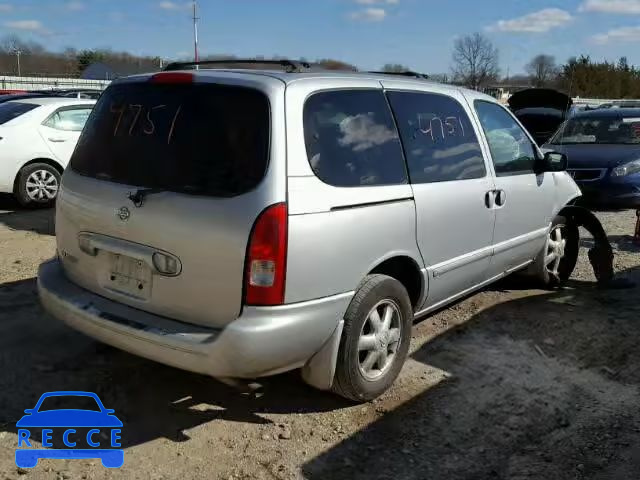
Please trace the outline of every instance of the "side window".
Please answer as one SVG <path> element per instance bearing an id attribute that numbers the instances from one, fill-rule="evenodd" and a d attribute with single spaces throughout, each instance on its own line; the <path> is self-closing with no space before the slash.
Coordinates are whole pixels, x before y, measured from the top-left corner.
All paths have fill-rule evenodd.
<path id="1" fill-rule="evenodd" d="M 482 101 L 476 101 L 475 106 L 480 122 L 484 130 L 492 155 L 496 176 L 508 176 L 534 173 L 536 157 L 534 146 L 525 132 L 504 108 L 494 103 Z"/>
<path id="2" fill-rule="evenodd" d="M 437 94 L 409 92 L 389 92 L 388 96 L 398 122 L 400 133 L 407 157 L 411 183 L 428 183 L 481 178 L 486 176 L 486 167 L 478 140 L 469 118 L 461 104 L 451 97 Z"/>
<path id="3" fill-rule="evenodd" d="M 74 131 L 81 132 L 92 109 L 84 107 L 86 108 L 67 109 L 63 109 L 56 112 L 44 122 L 44 125 L 58 130 L 69 131 Z"/>
<path id="4" fill-rule="evenodd" d="M 345 187 L 390 185 L 406 183 L 406 171 L 400 141 L 387 103 L 382 91 L 374 90 L 342 90 L 317 93 L 309 98 L 304 107 L 304 133 L 308 159 L 312 169 L 319 179 L 330 185 Z"/>

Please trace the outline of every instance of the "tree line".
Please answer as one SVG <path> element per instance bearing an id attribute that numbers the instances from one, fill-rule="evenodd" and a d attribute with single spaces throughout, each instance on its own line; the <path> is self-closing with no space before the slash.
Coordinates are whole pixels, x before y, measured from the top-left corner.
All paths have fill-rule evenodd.
<path id="1" fill-rule="evenodd" d="M 507 84 L 511 85 L 556 88 L 575 96 L 601 98 L 640 98 L 640 68 L 629 64 L 625 56 L 615 62 L 596 61 L 585 55 L 573 57 L 560 66 L 552 55 L 542 54 L 535 56 L 525 67 L 525 74 L 501 77 L 499 65 L 499 51 L 487 36 L 475 33 L 457 38 L 453 46 L 451 75 L 431 76 L 434 80 L 462 85 L 480 90 L 490 85 Z M 104 63 L 120 76 L 159 70 L 168 61 L 156 56 L 139 56 L 124 52 L 118 52 L 107 49 L 89 49 L 79 50 L 70 47 L 61 52 L 51 52 L 37 42 L 23 40 L 13 34 L 0 39 L 0 74 L 16 75 L 19 61 L 21 75 L 44 75 L 78 77 L 91 64 Z M 356 71 L 356 66 L 347 62 L 326 58 L 309 62 L 326 69 Z M 412 70 L 408 66 L 397 63 L 387 63 L 379 69 L 386 72 L 404 72 Z M 236 59 L 234 55 L 212 55 L 202 57 L 206 60 Z M 258 61 L 268 57 L 256 57 Z M 283 58 L 276 56 L 268 59 L 278 59 Z M 300 61 L 309 61 L 301 57 Z"/>
<path id="2" fill-rule="evenodd" d="M 558 65 L 554 56 L 546 54 L 536 55 L 525 67 L 526 74 L 500 78 L 499 59 L 499 51 L 485 35 L 475 33 L 457 39 L 454 43 L 452 58 L 452 66 L 453 82 L 470 88 L 481 89 L 490 85 L 498 85 L 544 87 L 559 89 L 574 97 L 601 98 L 640 98 L 640 68 L 629 64 L 626 57 L 620 58 L 617 62 L 603 61 L 594 61 L 587 55 L 569 58 L 566 63 Z"/>
<path id="3" fill-rule="evenodd" d="M 160 63 L 160 57 L 136 56 L 126 52 L 115 52 L 109 49 L 79 50 L 70 47 L 59 53 L 49 51 L 42 45 L 33 41 L 25 41 L 14 35 L 11 35 L 0 39 L 0 74 L 11 75 L 43 75 L 77 77 L 91 64 L 99 62 L 107 64 L 115 71 L 121 71 L 125 74 L 130 74 L 158 70 Z"/>
<path id="4" fill-rule="evenodd" d="M 79 50 L 70 47 L 61 52 L 50 52 L 42 45 L 36 42 L 23 40 L 13 34 L 0 39 L 0 75 L 35 75 L 79 77 L 89 65 L 96 63 L 104 63 L 119 75 L 128 75 L 138 73 L 158 71 L 171 60 L 161 58 L 156 56 L 139 56 L 124 52 L 116 52 L 109 49 L 89 49 Z M 329 58 L 310 62 L 328 69 L 357 71 L 355 65 Z M 235 55 L 204 55 L 201 60 L 214 60 L 235 59 Z M 283 57 L 256 57 L 256 60 L 279 59 Z M 304 57 L 301 61 L 307 61 Z"/>

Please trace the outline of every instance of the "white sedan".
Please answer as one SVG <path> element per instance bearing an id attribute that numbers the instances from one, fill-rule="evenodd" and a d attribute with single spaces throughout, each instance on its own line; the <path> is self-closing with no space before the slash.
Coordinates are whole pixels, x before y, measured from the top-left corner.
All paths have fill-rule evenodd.
<path id="1" fill-rule="evenodd" d="M 70 159 L 85 123 L 96 100 L 60 98 L 30 98 L 11 101 L 0 104 L 0 193 L 14 193 L 20 205 L 34 207 L 51 205 L 56 198 L 61 176 Z"/>

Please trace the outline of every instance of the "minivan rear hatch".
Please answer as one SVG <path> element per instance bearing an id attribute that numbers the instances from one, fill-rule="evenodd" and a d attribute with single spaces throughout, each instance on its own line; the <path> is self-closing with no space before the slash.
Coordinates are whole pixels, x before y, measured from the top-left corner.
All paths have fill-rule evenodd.
<path id="1" fill-rule="evenodd" d="M 189 73 L 171 72 L 144 79 L 116 83 L 107 89 L 96 105 L 87 123 L 63 180 L 56 220 L 58 247 L 67 276 L 78 285 L 107 298 L 169 318 L 205 326 L 220 327 L 237 318 L 242 308 L 244 266 L 247 243 L 256 217 L 269 205 L 285 199 L 285 193 L 273 188 L 270 160 L 272 122 L 270 90 L 257 82 L 221 81 Z"/>

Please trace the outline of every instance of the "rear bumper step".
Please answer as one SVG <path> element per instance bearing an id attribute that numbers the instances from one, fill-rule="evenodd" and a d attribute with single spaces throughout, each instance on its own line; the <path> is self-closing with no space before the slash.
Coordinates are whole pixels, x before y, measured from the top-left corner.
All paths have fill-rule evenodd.
<path id="1" fill-rule="evenodd" d="M 336 329 L 352 298 L 353 292 L 346 293 L 312 301 L 276 307 L 245 307 L 240 317 L 221 329 L 206 328 L 161 317 L 112 301 L 83 289 L 68 280 L 59 262 L 52 260 L 41 265 L 38 277 L 38 287 L 41 300 L 47 311 L 73 328 L 93 338 L 134 354 L 181 369 L 218 377 L 254 378 L 300 367 L 319 350 Z"/>

